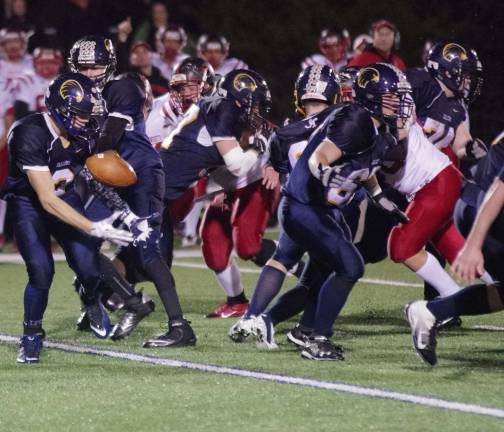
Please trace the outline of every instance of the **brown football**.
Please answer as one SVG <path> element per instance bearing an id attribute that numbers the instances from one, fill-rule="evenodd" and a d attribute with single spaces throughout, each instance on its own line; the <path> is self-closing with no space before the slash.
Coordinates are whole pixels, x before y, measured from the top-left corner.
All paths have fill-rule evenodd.
<path id="1" fill-rule="evenodd" d="M 137 177 L 135 172 L 128 162 L 123 159 L 116 151 L 111 150 L 103 153 L 99 153 L 91 156 L 86 160 L 86 166 L 96 180 L 108 186 L 117 187 L 125 187 L 133 185 L 137 182 Z"/>

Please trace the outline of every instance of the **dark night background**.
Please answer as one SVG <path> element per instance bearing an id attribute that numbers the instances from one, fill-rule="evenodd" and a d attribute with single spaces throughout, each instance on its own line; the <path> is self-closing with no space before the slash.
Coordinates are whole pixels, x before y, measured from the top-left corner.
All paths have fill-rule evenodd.
<path id="1" fill-rule="evenodd" d="M 319 32 L 324 26 L 335 25 L 347 28 L 352 37 L 367 31 L 370 23 L 379 18 L 387 18 L 396 24 L 401 34 L 401 45 L 399 54 L 410 68 L 421 64 L 421 51 L 425 40 L 453 40 L 474 46 L 483 62 L 485 82 L 482 96 L 471 109 L 471 127 L 474 136 L 479 136 L 489 142 L 504 126 L 504 90 L 503 81 L 504 33 L 502 29 L 504 21 L 504 2 L 495 0 L 418 1 L 398 0 L 379 1 L 361 0 L 278 0 L 262 1 L 240 0 L 169 0 L 165 2 L 170 12 L 170 22 L 183 24 L 189 36 L 189 52 L 200 34 L 206 32 L 220 33 L 226 36 L 231 43 L 231 55 L 242 59 L 266 78 L 270 86 L 274 100 L 273 118 L 277 121 L 292 113 L 292 88 L 303 58 L 318 50 L 317 43 Z M 82 27 L 96 26 L 96 31 L 106 27 L 109 31 L 126 16 L 131 16 L 134 27 L 147 15 L 149 0 L 96 0 L 91 2 L 98 13 L 98 19 Z M 28 0 L 32 16 L 46 21 L 61 22 L 65 20 L 65 0 Z M 63 44 L 70 45 L 73 41 L 69 36 Z M 59 37 L 65 39 L 65 35 L 60 33 Z"/>

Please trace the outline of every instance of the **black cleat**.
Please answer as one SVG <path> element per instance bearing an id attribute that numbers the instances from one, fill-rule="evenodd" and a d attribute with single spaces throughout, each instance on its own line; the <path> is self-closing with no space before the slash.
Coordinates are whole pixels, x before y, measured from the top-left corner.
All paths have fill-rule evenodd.
<path id="1" fill-rule="evenodd" d="M 43 344 L 43 340 L 45 337 L 45 333 L 43 329 L 38 333 L 33 335 L 29 335 L 25 334 L 21 337 L 20 342 L 18 355 L 17 360 L 18 363 L 28 364 L 37 363 L 39 362 L 40 352 L 42 348 Z"/>
<path id="2" fill-rule="evenodd" d="M 305 346 L 301 353 L 302 357 L 312 360 L 327 361 L 331 361 L 344 360 L 344 351 L 342 347 L 333 344 L 327 337 L 320 335 L 310 336 L 307 341 Z"/>
<path id="3" fill-rule="evenodd" d="M 448 330 L 461 327 L 462 325 L 462 321 L 460 317 L 452 317 L 445 320 L 438 322 L 436 322 L 436 329 L 439 331 L 444 330 Z"/>
<path id="4" fill-rule="evenodd" d="M 425 362 L 433 366 L 437 363 L 436 348 L 436 320 L 434 316 L 427 307 L 427 301 L 415 301 L 406 305 L 405 310 L 406 318 L 410 325 L 414 349 L 420 358 Z"/>
<path id="5" fill-rule="evenodd" d="M 100 300 L 96 300 L 95 302 L 89 305 L 85 306 L 85 310 L 89 321 L 90 328 L 96 337 L 102 339 L 106 338 L 109 334 L 111 329 L 111 325 L 110 320 L 106 311 Z"/>
<path id="6" fill-rule="evenodd" d="M 109 338 L 115 341 L 125 338 L 131 334 L 142 320 L 152 313 L 155 309 L 155 304 L 153 300 L 147 297 L 145 304 L 142 300 L 143 298 L 140 292 L 131 299 L 125 302 L 125 311 L 120 320 L 114 327 Z"/>
<path id="7" fill-rule="evenodd" d="M 125 306 L 125 302 L 124 301 L 118 294 L 114 293 L 104 302 L 104 304 L 105 308 L 109 311 L 111 312 L 115 312 L 121 309 Z"/>
<path id="8" fill-rule="evenodd" d="M 85 307 L 82 307 L 80 313 L 80 314 L 76 322 L 76 327 L 78 331 L 90 331 L 90 325 L 89 320 Z"/>
<path id="9" fill-rule="evenodd" d="M 196 337 L 190 325 L 190 322 L 182 318 L 175 320 L 169 322 L 168 327 L 169 327 L 167 332 L 155 338 L 147 340 L 143 345 L 144 348 L 171 347 L 177 347 L 192 346 L 196 344 Z"/>
<path id="10" fill-rule="evenodd" d="M 300 324 L 296 324 L 296 326 L 287 333 L 287 339 L 298 347 L 303 348 L 305 347 L 312 330 L 306 327 L 301 326 Z"/>

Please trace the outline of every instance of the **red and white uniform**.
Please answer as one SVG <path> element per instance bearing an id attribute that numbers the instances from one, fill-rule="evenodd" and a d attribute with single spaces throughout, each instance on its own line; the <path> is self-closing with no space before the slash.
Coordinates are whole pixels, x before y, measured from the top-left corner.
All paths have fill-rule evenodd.
<path id="1" fill-rule="evenodd" d="M 223 61 L 223 62 L 219 67 L 215 69 L 215 73 L 219 75 L 224 76 L 228 74 L 230 72 L 236 69 L 248 69 L 248 65 L 244 62 L 243 61 L 236 58 L 228 58 Z"/>
<path id="2" fill-rule="evenodd" d="M 424 135 L 421 127 L 415 123 L 410 129 L 408 137 L 408 149 L 405 163 L 401 166 L 385 166 L 380 172 L 385 178 L 386 183 L 406 195 L 410 203 L 406 210 L 411 223 L 398 225 L 393 228 L 388 240 L 389 254 L 392 260 L 396 262 L 402 262 L 416 254 L 430 241 L 447 260 L 452 263 L 465 241 L 453 224 L 452 216 L 455 205 L 460 195 L 461 183 L 461 174 L 453 165 L 447 156 L 435 148 Z"/>
<path id="3" fill-rule="evenodd" d="M 17 86 L 19 78 L 27 74 L 35 74 L 32 56 L 28 55 L 25 55 L 20 63 L 14 63 L 9 61 L 5 59 L 0 60 L 0 76 L 1 81 L 6 81 L 6 85 L 11 88 Z"/>
<path id="4" fill-rule="evenodd" d="M 324 66 L 325 65 L 331 67 L 335 73 L 346 66 L 348 63 L 348 56 L 335 63 L 333 63 L 325 56 L 321 54 L 314 54 L 305 58 L 301 64 L 302 70 L 303 70 L 310 66 L 315 65 L 320 65 Z"/>
<path id="5" fill-rule="evenodd" d="M 20 77 L 18 81 L 18 89 L 16 99 L 20 101 L 25 102 L 28 106 L 29 111 L 34 112 L 43 112 L 47 111 L 45 104 L 45 93 L 51 81 L 35 73 L 33 74 L 26 74 Z"/>
<path id="6" fill-rule="evenodd" d="M 153 107 L 146 121 L 146 132 L 152 145 L 157 148 L 161 143 L 171 132 L 182 117 L 183 115 L 175 103 L 171 94 L 167 93 L 153 100 Z"/>
<path id="7" fill-rule="evenodd" d="M 245 176 L 239 177 L 234 176 L 222 167 L 213 172 L 210 177 L 210 182 L 227 191 L 227 196 L 223 204 L 207 206 L 201 226 L 202 253 L 208 267 L 218 273 L 223 272 L 229 265 L 233 248 L 241 259 L 249 259 L 254 257 L 260 252 L 262 239 L 268 221 L 277 204 L 279 196 L 279 188 L 270 190 L 262 185 L 262 170 L 269 158 L 269 153 L 265 152 Z"/>

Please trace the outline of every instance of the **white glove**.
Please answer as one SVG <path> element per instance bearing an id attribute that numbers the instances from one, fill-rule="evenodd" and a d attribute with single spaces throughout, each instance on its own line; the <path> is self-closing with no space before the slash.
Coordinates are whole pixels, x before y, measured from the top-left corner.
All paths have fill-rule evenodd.
<path id="1" fill-rule="evenodd" d="M 120 246 L 126 246 L 133 241 L 133 236 L 130 232 L 120 229 L 114 227 L 113 224 L 118 218 L 122 212 L 115 212 L 107 218 L 97 222 L 93 222 L 90 233 L 92 236 L 112 241 L 113 242 Z"/>
<path id="2" fill-rule="evenodd" d="M 332 188 L 338 188 L 351 191 L 355 190 L 357 187 L 357 183 L 350 179 L 346 176 L 340 174 L 343 167 L 341 166 L 336 166 L 332 167 L 319 165 L 320 180 L 324 186 Z"/>

